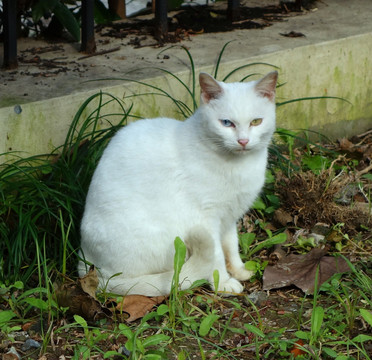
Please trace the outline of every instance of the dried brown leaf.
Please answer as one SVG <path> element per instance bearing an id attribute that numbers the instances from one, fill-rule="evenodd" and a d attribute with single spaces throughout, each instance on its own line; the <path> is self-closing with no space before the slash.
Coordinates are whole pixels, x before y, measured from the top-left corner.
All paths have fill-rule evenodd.
<path id="1" fill-rule="evenodd" d="M 90 268 L 88 273 L 82 277 L 77 280 L 78 284 L 79 284 L 83 291 L 90 295 L 91 297 L 96 298 L 96 293 L 98 286 L 99 282 L 96 269 L 95 268 L 93 264 Z"/>
<path id="2" fill-rule="evenodd" d="M 294 219 L 293 219 L 292 215 L 283 209 L 279 208 L 274 213 L 274 221 L 280 225 L 281 226 L 286 226 L 291 223 L 294 223 Z"/>
<path id="3" fill-rule="evenodd" d="M 129 314 L 129 319 L 128 317 L 127 322 L 131 322 L 143 317 L 155 306 L 160 304 L 167 298 L 164 296 L 148 297 L 141 295 L 128 295 L 123 298 L 123 301 L 116 306 L 116 310 L 121 312 L 123 311 Z"/>
<path id="4" fill-rule="evenodd" d="M 79 315 L 86 319 L 89 323 L 104 318 L 110 318 L 112 314 L 109 309 L 105 308 L 95 297 L 95 293 L 98 285 L 98 278 L 94 266 L 92 266 L 87 275 L 74 281 L 68 281 L 62 284 L 57 284 L 55 288 L 55 294 L 56 300 L 59 306 L 68 308 L 68 312 L 73 315 Z"/>
<path id="5" fill-rule="evenodd" d="M 340 148 L 342 151 L 346 151 L 350 152 L 353 151 L 354 147 L 354 144 L 352 142 L 345 138 L 340 138 L 339 141 Z"/>
<path id="6" fill-rule="evenodd" d="M 291 285 L 295 285 L 305 292 L 310 293 L 314 293 L 315 282 L 317 269 L 319 265 L 318 280 L 318 287 L 336 273 L 351 271 L 346 261 L 342 258 L 338 258 L 329 256 L 325 256 L 328 250 L 324 249 L 314 248 L 309 253 L 301 255 L 291 254 L 281 259 L 273 266 L 268 265 L 265 269 L 263 276 L 263 289 L 266 290 L 283 287 Z"/>

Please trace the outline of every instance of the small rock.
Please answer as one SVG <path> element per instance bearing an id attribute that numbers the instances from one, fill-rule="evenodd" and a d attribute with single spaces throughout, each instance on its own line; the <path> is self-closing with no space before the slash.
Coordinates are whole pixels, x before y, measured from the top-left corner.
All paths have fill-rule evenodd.
<path id="1" fill-rule="evenodd" d="M 129 357 L 131 354 L 131 353 L 125 346 L 121 346 L 118 351 L 119 353 Z"/>
<path id="2" fill-rule="evenodd" d="M 18 332 L 16 332 L 12 333 L 12 335 L 15 341 L 17 341 L 22 342 L 27 340 L 28 338 L 28 334 L 26 332 L 22 331 Z"/>
<path id="3" fill-rule="evenodd" d="M 41 346 L 42 345 L 38 342 L 32 339 L 27 339 L 24 343 L 21 348 L 21 350 L 25 352 L 31 349 L 32 348 L 40 348 Z"/>
<path id="4" fill-rule="evenodd" d="M 2 360 L 20 360 L 21 358 L 21 357 L 13 346 L 8 350 L 10 351 L 3 355 Z"/>
<path id="5" fill-rule="evenodd" d="M 325 236 L 330 232 L 330 228 L 329 224 L 321 223 L 316 223 L 312 229 L 311 228 L 311 232 L 316 234 Z"/>
<path id="6" fill-rule="evenodd" d="M 250 294 L 244 297 L 244 303 L 249 306 L 252 302 L 255 305 L 260 306 L 265 305 L 263 304 L 267 301 L 268 297 L 267 293 L 264 291 L 255 291 Z"/>
<path id="7" fill-rule="evenodd" d="M 346 206 L 351 204 L 353 200 L 353 198 L 359 191 L 359 186 L 356 184 L 348 184 L 340 190 L 336 195 L 335 198 L 335 202 L 338 204 Z"/>

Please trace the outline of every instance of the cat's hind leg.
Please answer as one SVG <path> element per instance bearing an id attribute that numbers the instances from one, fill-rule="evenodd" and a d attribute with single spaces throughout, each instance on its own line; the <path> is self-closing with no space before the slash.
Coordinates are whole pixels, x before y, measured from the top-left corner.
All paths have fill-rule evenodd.
<path id="1" fill-rule="evenodd" d="M 188 250 L 189 256 L 182 268 L 179 277 L 179 285 L 181 289 L 187 289 L 197 280 L 205 279 L 210 282 L 213 276 L 214 262 L 213 250 L 214 246 L 214 241 L 210 234 L 202 226 L 197 226 L 190 230 L 188 234 L 185 238 L 185 244 Z M 143 274 L 133 277 L 129 277 L 125 274 L 121 274 L 117 276 L 111 277 L 107 274 L 102 274 L 102 283 L 106 279 L 111 279 L 107 282 L 107 289 L 113 293 L 125 295 L 132 294 L 136 294 L 150 296 L 168 295 L 170 293 L 174 272 L 172 269 L 161 273 Z"/>

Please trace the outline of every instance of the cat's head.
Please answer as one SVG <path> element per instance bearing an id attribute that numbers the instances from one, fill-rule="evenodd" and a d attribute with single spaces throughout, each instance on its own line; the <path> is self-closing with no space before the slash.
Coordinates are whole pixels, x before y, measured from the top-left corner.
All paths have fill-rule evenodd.
<path id="1" fill-rule="evenodd" d="M 201 117 L 201 124 L 206 141 L 210 141 L 214 147 L 224 152 L 234 154 L 246 154 L 251 151 L 267 147 L 275 130 L 275 92 L 278 75 L 279 74 L 275 71 L 268 74 L 260 80 L 247 83 L 226 83 L 217 81 L 211 76 L 205 73 L 200 73 L 199 79 L 201 90 L 201 105 L 199 109 Z"/>

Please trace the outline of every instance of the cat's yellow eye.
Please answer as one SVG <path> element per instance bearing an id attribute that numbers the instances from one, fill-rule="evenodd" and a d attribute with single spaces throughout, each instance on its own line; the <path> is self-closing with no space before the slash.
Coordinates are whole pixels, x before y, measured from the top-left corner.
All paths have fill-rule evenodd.
<path id="1" fill-rule="evenodd" d="M 263 120 L 263 118 L 257 118 L 253 120 L 252 120 L 250 124 L 252 126 L 257 126 L 261 124 Z"/>

